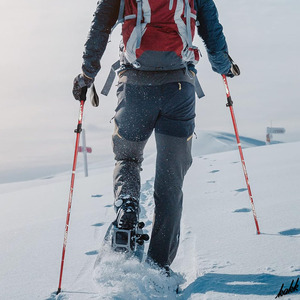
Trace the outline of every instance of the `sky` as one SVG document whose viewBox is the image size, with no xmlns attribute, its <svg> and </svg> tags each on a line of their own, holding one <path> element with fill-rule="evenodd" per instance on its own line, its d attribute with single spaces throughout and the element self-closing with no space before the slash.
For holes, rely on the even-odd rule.
<svg viewBox="0 0 300 300">
<path fill-rule="evenodd" d="M 82 54 L 84 45 L 96 5 L 96 1 L 89 0 L 73 1 L 69 0 L 61 1 L 29 0 L 25 2 L 20 0 L 0 0 L 0 64 L 1 116 L 0 139 L 0 183 L 9 181 L 30 179 L 36 176 L 46 176 L 59 170 L 69 171 L 73 158 L 75 136 L 73 132 L 76 127 L 79 107 L 79 103 L 74 100 L 71 91 L 74 77 L 81 72 Z M 282 127 L 286 128 L 286 134 L 273 137 L 281 141 L 300 141 L 300 104 L 298 91 L 300 63 L 298 57 L 299 41 L 299 27 L 297 23 L 300 6 L 299 0 L 215 0 L 228 44 L 230 54 L 241 69 L 241 76 L 228 80 L 231 92 L 240 135 L 265 140 L 266 126 Z M 214 131 L 234 132 L 229 112 L 225 105 L 226 99 L 221 77 L 212 71 L 201 38 L 195 37 L 195 43 L 200 49 L 203 56 L 197 67 L 198 75 L 206 96 L 197 102 L 196 133 L 207 130 Z M 88 157 L 91 162 L 102 164 L 113 159 L 110 140 L 113 129 L 112 119 L 116 102 L 115 87 L 107 97 L 101 96 L 99 108 L 94 108 L 89 103 L 85 106 L 84 119 L 88 146 L 93 147 L 93 153 Z M 118 44 L 120 40 L 120 27 L 112 35 L 101 63 L 102 67 L 95 82 L 99 93 L 102 87 L 112 63 L 118 59 Z M 153 140 L 145 151 L 154 152 Z"/>
</svg>

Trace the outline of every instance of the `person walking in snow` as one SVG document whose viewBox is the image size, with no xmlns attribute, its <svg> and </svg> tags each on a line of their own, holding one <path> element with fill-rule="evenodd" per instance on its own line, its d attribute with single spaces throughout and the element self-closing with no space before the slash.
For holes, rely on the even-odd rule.
<svg viewBox="0 0 300 300">
<path fill-rule="evenodd" d="M 140 188 L 140 174 L 144 148 L 154 129 L 157 149 L 156 168 L 154 188 L 155 214 L 147 259 L 162 268 L 168 270 L 176 255 L 179 244 L 181 213 L 182 215 L 183 194 L 182 189 L 184 178 L 192 163 L 191 149 L 194 130 L 195 108 L 195 91 L 200 91 L 197 85 L 195 64 L 199 61 L 199 49 L 192 45 L 192 38 L 197 27 L 198 34 L 204 41 L 212 68 L 216 72 L 231 77 L 237 75 L 233 70 L 221 24 L 219 23 L 217 10 L 213 0 L 99 0 L 83 54 L 82 72 L 74 80 L 73 94 L 76 100 L 80 100 L 82 88 L 90 87 L 100 69 L 100 61 L 105 50 L 111 31 L 115 24 L 122 23 L 122 40 L 120 46 L 120 66 L 117 72 L 119 78 L 117 92 L 118 103 L 115 112 L 115 129 L 112 137 L 113 149 L 116 162 L 113 176 L 114 196 L 114 205 L 116 213 L 115 227 L 131 230 L 138 223 Z"/>
</svg>

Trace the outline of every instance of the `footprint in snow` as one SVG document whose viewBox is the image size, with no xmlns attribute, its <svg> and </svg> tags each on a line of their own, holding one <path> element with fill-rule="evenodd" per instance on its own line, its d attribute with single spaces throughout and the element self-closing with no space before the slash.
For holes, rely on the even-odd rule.
<svg viewBox="0 0 300 300">
<path fill-rule="evenodd" d="M 102 194 L 94 194 L 90 196 L 93 198 L 99 198 L 103 196 Z"/>
<path fill-rule="evenodd" d="M 300 233 L 300 228 L 295 228 L 291 229 L 279 232 L 280 235 L 290 236 L 299 235 Z"/>
<path fill-rule="evenodd" d="M 98 255 L 99 251 L 97 250 L 92 250 L 94 251 L 89 251 L 84 254 L 89 256 L 93 255 Z"/>
<path fill-rule="evenodd" d="M 290 270 L 293 272 L 299 272 L 300 271 L 300 267 L 299 266 L 297 267 L 292 265 L 291 267 L 290 265 Z"/>
<path fill-rule="evenodd" d="M 237 213 L 242 213 L 251 212 L 251 209 L 247 208 L 240 208 L 242 209 L 237 209 L 234 211 L 232 212 Z"/>
<path fill-rule="evenodd" d="M 90 226 L 100 227 L 104 225 L 106 223 L 96 223 Z"/>
</svg>

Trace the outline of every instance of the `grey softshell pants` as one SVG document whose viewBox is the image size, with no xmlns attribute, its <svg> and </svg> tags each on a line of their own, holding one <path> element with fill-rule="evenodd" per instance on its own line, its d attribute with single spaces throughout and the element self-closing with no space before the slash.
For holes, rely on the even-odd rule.
<svg viewBox="0 0 300 300">
<path fill-rule="evenodd" d="M 114 191 L 116 200 L 127 194 L 139 200 L 140 192 L 140 174 L 143 157 L 143 149 L 154 128 L 157 148 L 156 170 L 154 186 L 155 216 L 148 253 L 148 258 L 163 267 L 171 264 L 175 257 L 179 245 L 180 225 L 183 195 L 182 188 L 184 177 L 192 162 L 191 151 L 192 137 L 194 129 L 195 105 L 195 93 L 193 84 L 185 82 L 176 82 L 155 86 L 144 86 L 119 83 L 117 92 L 118 102 L 115 118 L 115 131 L 113 135 L 113 148 L 116 162 L 114 172 Z"/>
</svg>

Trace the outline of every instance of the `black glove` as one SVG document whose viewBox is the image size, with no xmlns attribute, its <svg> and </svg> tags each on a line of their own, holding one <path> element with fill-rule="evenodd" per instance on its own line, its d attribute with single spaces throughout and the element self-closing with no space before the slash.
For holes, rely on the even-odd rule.
<svg viewBox="0 0 300 300">
<path fill-rule="evenodd" d="M 85 100 L 85 95 L 87 88 L 88 88 L 93 84 L 94 80 L 95 79 L 87 77 L 83 74 L 79 74 L 74 80 L 73 91 L 74 98 L 77 100 L 81 100 Z M 82 93 L 84 93 L 84 98 L 83 96 Z"/>
<path fill-rule="evenodd" d="M 240 74 L 240 70 L 238 66 L 237 66 L 229 55 L 230 54 L 227 54 L 229 59 L 231 63 L 231 65 L 230 69 L 227 73 L 226 75 L 225 73 L 226 76 L 231 78 L 235 76 L 239 76 Z"/>
</svg>

